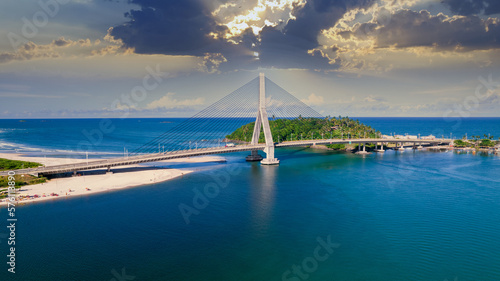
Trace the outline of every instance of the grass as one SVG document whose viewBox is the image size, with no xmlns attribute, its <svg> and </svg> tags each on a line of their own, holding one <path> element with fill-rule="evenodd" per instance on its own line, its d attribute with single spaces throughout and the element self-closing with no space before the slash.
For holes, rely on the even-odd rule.
<svg viewBox="0 0 500 281">
<path fill-rule="evenodd" d="M 0 171 L 12 170 L 28 168 L 33 168 L 37 167 L 42 166 L 42 164 L 34 162 L 20 161 L 16 160 L 12 160 L 1 158 L 0 159 Z"/>
</svg>

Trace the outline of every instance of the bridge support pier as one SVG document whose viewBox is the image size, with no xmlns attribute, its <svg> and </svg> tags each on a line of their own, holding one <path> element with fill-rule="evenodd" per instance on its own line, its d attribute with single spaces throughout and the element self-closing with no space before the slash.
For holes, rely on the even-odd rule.
<svg viewBox="0 0 500 281">
<path fill-rule="evenodd" d="M 363 148 L 361 151 L 361 143 L 359 143 L 358 150 L 359 151 L 355 153 L 358 154 L 369 154 L 366 150 L 366 143 L 363 143 Z"/>
<path fill-rule="evenodd" d="M 401 142 L 399 148 L 397 142 L 396 145 L 397 150 L 403 152 L 404 150 L 403 142 Z"/>
<path fill-rule="evenodd" d="M 384 152 L 383 143 L 384 142 L 381 142 L 380 149 L 379 148 L 378 152 L 383 153 Z"/>
<path fill-rule="evenodd" d="M 257 161 L 261 160 L 261 164 L 266 165 L 274 165 L 279 164 L 279 160 L 274 157 L 274 143 L 270 129 L 266 106 L 265 83 L 265 78 L 264 73 L 259 73 L 259 107 L 254 128 L 252 140 L 251 144 L 254 145 L 258 144 L 259 140 L 260 133 L 262 128 L 264 132 L 265 141 L 266 145 L 264 151 L 266 154 L 266 158 L 261 157 L 263 156 L 258 155 L 257 151 L 252 151 L 251 155 L 246 157 L 247 161 Z"/>
<path fill-rule="evenodd" d="M 260 155 L 259 155 L 257 150 L 252 150 L 250 156 L 249 154 L 246 158 L 246 161 L 259 161 L 263 160 L 263 157 Z"/>
<path fill-rule="evenodd" d="M 261 164 L 266 165 L 275 165 L 279 164 L 279 160 L 276 158 L 274 158 L 274 146 L 270 147 L 265 147 L 267 148 L 263 151 L 266 153 L 266 158 L 264 158 L 261 162 Z"/>
</svg>

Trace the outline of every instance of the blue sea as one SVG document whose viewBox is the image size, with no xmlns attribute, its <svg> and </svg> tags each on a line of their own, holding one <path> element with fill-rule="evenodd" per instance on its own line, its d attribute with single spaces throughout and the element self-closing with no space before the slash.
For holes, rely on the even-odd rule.
<svg viewBox="0 0 500 281">
<path fill-rule="evenodd" d="M 394 280 L 479 281 L 500 280 L 500 157 L 491 154 L 420 151 L 397 152 L 389 150 L 384 153 L 361 156 L 347 153 L 301 148 L 276 149 L 276 157 L 281 161 L 279 166 L 264 166 L 243 160 L 247 153 L 226 154 L 227 163 L 186 164 L 171 163 L 168 168 L 189 168 L 197 171 L 172 180 L 113 192 L 25 205 L 16 208 L 16 274 L 7 272 L 7 209 L 0 209 L 0 280 L 237 280 L 282 280 L 381 281 Z M 130 151 L 186 120 L 174 119 L 113 119 L 104 127 L 101 119 L 0 120 L 0 152 L 22 152 L 32 156 L 83 157 L 82 146 L 89 154 L 89 158 L 121 157 L 126 149 Z M 500 118 L 358 118 L 364 123 L 386 133 L 456 137 L 489 134 L 497 140 L 500 135 Z"/>
</svg>

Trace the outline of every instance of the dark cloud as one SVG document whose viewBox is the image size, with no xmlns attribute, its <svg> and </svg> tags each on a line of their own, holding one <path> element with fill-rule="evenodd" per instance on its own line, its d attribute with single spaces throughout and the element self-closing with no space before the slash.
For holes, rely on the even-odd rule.
<svg viewBox="0 0 500 281">
<path fill-rule="evenodd" d="M 207 52 L 215 51 L 213 45 L 222 44 L 221 40 L 212 39 L 214 38 L 208 35 L 212 32 L 219 34 L 225 32 L 224 27 L 217 25 L 215 21 L 201 0 L 167 0 L 163 1 L 145 0 L 132 0 L 131 3 L 139 5 L 141 10 L 132 10 L 125 15 L 131 20 L 122 26 L 114 27 L 111 34 L 116 38 L 121 38 L 127 47 L 133 47 L 137 53 L 152 54 L 202 55 Z"/>
<path fill-rule="evenodd" d="M 55 40 L 54 39 L 52 43 L 56 46 L 60 47 L 65 46 L 70 44 L 72 42 L 69 40 L 67 40 L 63 37 L 58 38 L 60 39 Z"/>
<path fill-rule="evenodd" d="M 332 69 L 339 68 L 338 62 L 333 61 L 318 50 L 308 53 L 308 51 L 318 47 L 318 36 L 322 30 L 333 27 L 346 12 L 354 8 L 365 8 L 370 6 L 376 1 L 368 0 L 310 0 L 303 6 L 298 6 L 291 12 L 296 19 L 292 19 L 280 30 L 275 27 L 267 27 L 263 29 L 260 35 L 261 41 L 258 47 L 261 60 L 261 64 L 265 67 L 274 66 L 279 66 L 287 68 Z"/>
<path fill-rule="evenodd" d="M 397 48 L 417 47 L 421 46 L 432 47 L 439 50 L 456 50 L 461 51 L 480 50 L 500 48 L 500 24 L 491 19 L 484 20 L 476 16 L 461 17 L 452 19 L 442 14 L 433 17 L 429 12 L 424 10 L 419 12 L 408 10 L 402 10 L 393 15 L 389 23 L 376 29 L 376 43 L 377 47 L 388 47 L 393 46 Z M 367 27 L 370 23 L 358 25 L 352 34 L 359 37 L 363 36 L 362 31 L 372 27 Z"/>
<path fill-rule="evenodd" d="M 477 15 L 483 13 L 487 15 L 497 14 L 500 13 L 500 0 L 443 0 L 442 3 L 448 5 L 452 11 L 458 14 L 463 15 Z"/>
<path fill-rule="evenodd" d="M 132 0 L 131 2 L 140 6 L 141 10 L 132 10 L 125 15 L 131 20 L 120 26 L 114 27 L 110 34 L 116 38 L 124 41 L 125 47 L 134 48 L 136 53 L 145 54 L 188 55 L 204 57 L 203 66 L 209 72 L 215 71 L 214 66 L 225 71 L 234 70 L 235 64 L 248 65 L 255 64 L 255 58 L 251 49 L 259 42 L 250 29 L 244 32 L 237 40 L 238 44 L 231 43 L 223 39 L 223 35 L 228 31 L 226 26 L 217 24 L 211 13 L 208 3 L 204 0 L 184 0 L 180 1 L 174 0 Z M 214 63 L 213 57 L 218 57 L 217 63 Z M 213 34 L 218 35 L 215 39 Z"/>
<path fill-rule="evenodd" d="M 318 47 L 316 42 L 316 44 L 303 38 L 292 36 L 282 32 L 273 27 L 265 27 L 260 34 L 261 41 L 256 49 L 259 54 L 260 66 L 265 67 L 292 68 L 325 69 L 337 68 L 339 66 L 330 64 L 330 59 L 317 52 L 312 54 L 308 54 L 308 50 Z"/>
<path fill-rule="evenodd" d="M 341 17 L 348 11 L 354 8 L 366 8 L 374 4 L 376 0 L 310 0 L 302 7 L 298 7 L 293 11 L 293 15 L 297 18 L 289 21 L 284 30 L 285 34 L 296 38 L 300 38 L 308 42 L 312 45 L 317 46 L 318 44 L 317 40 L 319 33 L 323 30 L 334 26 Z"/>
<path fill-rule="evenodd" d="M 211 13 L 214 5 L 210 5 L 206 0 L 169 0 L 165 1 L 153 0 L 132 0 L 131 3 L 141 6 L 139 10 L 133 10 L 126 14 L 130 21 L 120 26 L 114 27 L 111 33 L 116 39 L 122 39 L 126 47 L 133 47 L 137 53 L 150 54 L 164 54 L 206 56 L 207 53 L 220 53 L 228 60 L 219 67 L 240 68 L 252 67 L 303 68 L 319 69 L 336 67 L 322 52 L 316 51 L 309 54 L 308 51 L 319 46 L 317 39 L 322 29 L 333 27 L 338 20 L 349 10 L 356 7 L 367 7 L 373 4 L 376 0 L 309 0 L 304 6 L 296 6 L 292 12 L 295 18 L 278 27 L 265 27 L 257 37 L 249 29 L 235 39 L 237 45 L 222 39 L 228 28 L 217 23 Z M 253 56 L 253 52 L 259 52 L 259 60 Z M 217 34 L 217 39 L 212 35 Z"/>
</svg>

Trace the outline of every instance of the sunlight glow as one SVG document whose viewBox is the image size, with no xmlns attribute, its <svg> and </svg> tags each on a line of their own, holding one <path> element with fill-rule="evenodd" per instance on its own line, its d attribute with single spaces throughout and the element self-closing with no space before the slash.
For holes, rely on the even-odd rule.
<svg viewBox="0 0 500 281">
<path fill-rule="evenodd" d="M 237 36 L 243 33 L 246 29 L 251 28 L 253 33 L 257 36 L 264 26 L 276 26 L 281 22 L 285 22 L 292 18 L 291 12 L 294 6 L 305 5 L 305 0 L 258 0 L 257 5 L 248 10 L 239 11 L 235 14 L 231 16 L 223 16 L 224 12 L 229 10 L 227 9 L 233 9 L 238 5 L 232 5 L 226 4 L 222 5 L 212 13 L 214 16 L 218 16 L 222 23 L 228 27 L 229 31 L 224 37 L 227 39 Z"/>
</svg>

